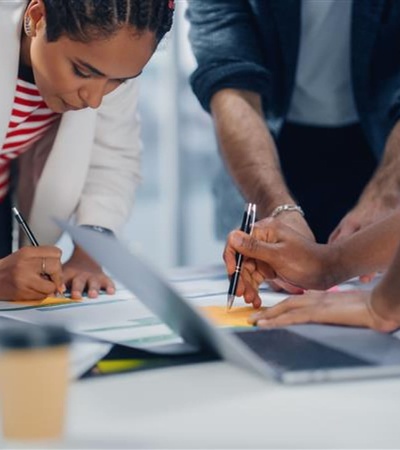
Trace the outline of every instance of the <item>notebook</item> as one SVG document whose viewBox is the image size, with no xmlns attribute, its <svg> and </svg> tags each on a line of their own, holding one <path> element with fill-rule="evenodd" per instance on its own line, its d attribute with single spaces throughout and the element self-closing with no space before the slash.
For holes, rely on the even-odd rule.
<svg viewBox="0 0 400 450">
<path fill-rule="evenodd" d="M 129 251 L 124 244 L 112 237 L 103 235 L 92 230 L 73 226 L 62 222 L 57 222 L 66 232 L 117 280 L 130 290 L 157 316 L 185 341 L 192 346 L 214 353 L 223 359 L 262 376 L 275 379 L 285 383 L 301 383 L 334 380 L 391 376 L 400 375 L 400 341 L 391 335 L 382 334 L 366 329 L 318 325 L 299 325 L 275 329 L 263 329 L 253 328 L 248 331 L 235 332 L 215 327 L 212 323 L 174 289 L 170 283 L 147 263 Z"/>
</svg>

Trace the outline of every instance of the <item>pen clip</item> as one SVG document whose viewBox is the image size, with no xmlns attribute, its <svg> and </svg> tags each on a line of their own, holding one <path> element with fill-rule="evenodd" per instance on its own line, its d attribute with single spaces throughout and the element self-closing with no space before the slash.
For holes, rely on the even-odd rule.
<svg viewBox="0 0 400 450">
<path fill-rule="evenodd" d="M 251 219 L 249 235 L 251 235 L 252 234 L 256 219 L 256 204 L 252 204 L 251 207 Z"/>
</svg>

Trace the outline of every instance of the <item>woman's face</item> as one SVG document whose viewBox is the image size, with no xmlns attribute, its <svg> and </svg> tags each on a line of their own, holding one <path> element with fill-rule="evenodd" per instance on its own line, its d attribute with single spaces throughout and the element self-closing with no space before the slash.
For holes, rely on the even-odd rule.
<svg viewBox="0 0 400 450">
<path fill-rule="evenodd" d="M 155 49 L 155 38 L 153 33 L 146 31 L 140 34 L 135 34 L 131 27 L 124 27 L 109 39 L 95 40 L 89 43 L 74 41 L 66 37 L 61 37 L 55 42 L 48 42 L 46 38 L 46 24 L 43 5 L 41 0 L 33 0 L 28 8 L 27 13 L 31 18 L 31 24 L 32 34 L 25 46 L 33 71 L 36 84 L 44 100 L 50 109 L 59 113 L 86 108 L 98 108 L 102 101 L 103 96 L 109 93 L 126 80 L 137 77 L 149 60 Z"/>
</svg>

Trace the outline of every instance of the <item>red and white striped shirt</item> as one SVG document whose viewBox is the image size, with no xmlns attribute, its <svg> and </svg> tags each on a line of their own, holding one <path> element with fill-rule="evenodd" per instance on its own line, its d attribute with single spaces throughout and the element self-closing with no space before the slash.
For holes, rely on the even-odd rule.
<svg viewBox="0 0 400 450">
<path fill-rule="evenodd" d="M 7 133 L 0 152 L 0 202 L 4 199 L 9 189 L 10 169 L 10 162 L 28 149 L 41 138 L 54 121 L 59 117 L 59 114 L 55 113 L 49 109 L 43 100 L 35 84 L 18 78 L 14 103 Z"/>
</svg>

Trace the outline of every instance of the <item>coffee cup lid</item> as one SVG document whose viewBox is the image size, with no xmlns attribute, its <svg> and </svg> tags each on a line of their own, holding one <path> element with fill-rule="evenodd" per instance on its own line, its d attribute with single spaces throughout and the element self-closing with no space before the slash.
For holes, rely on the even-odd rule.
<svg viewBox="0 0 400 450">
<path fill-rule="evenodd" d="M 25 324 L 12 321 L 5 324 L 0 324 L 0 348 L 7 349 L 39 348 L 55 346 L 68 344 L 71 340 L 71 335 L 66 329 L 60 326 L 37 325 Z"/>
</svg>

